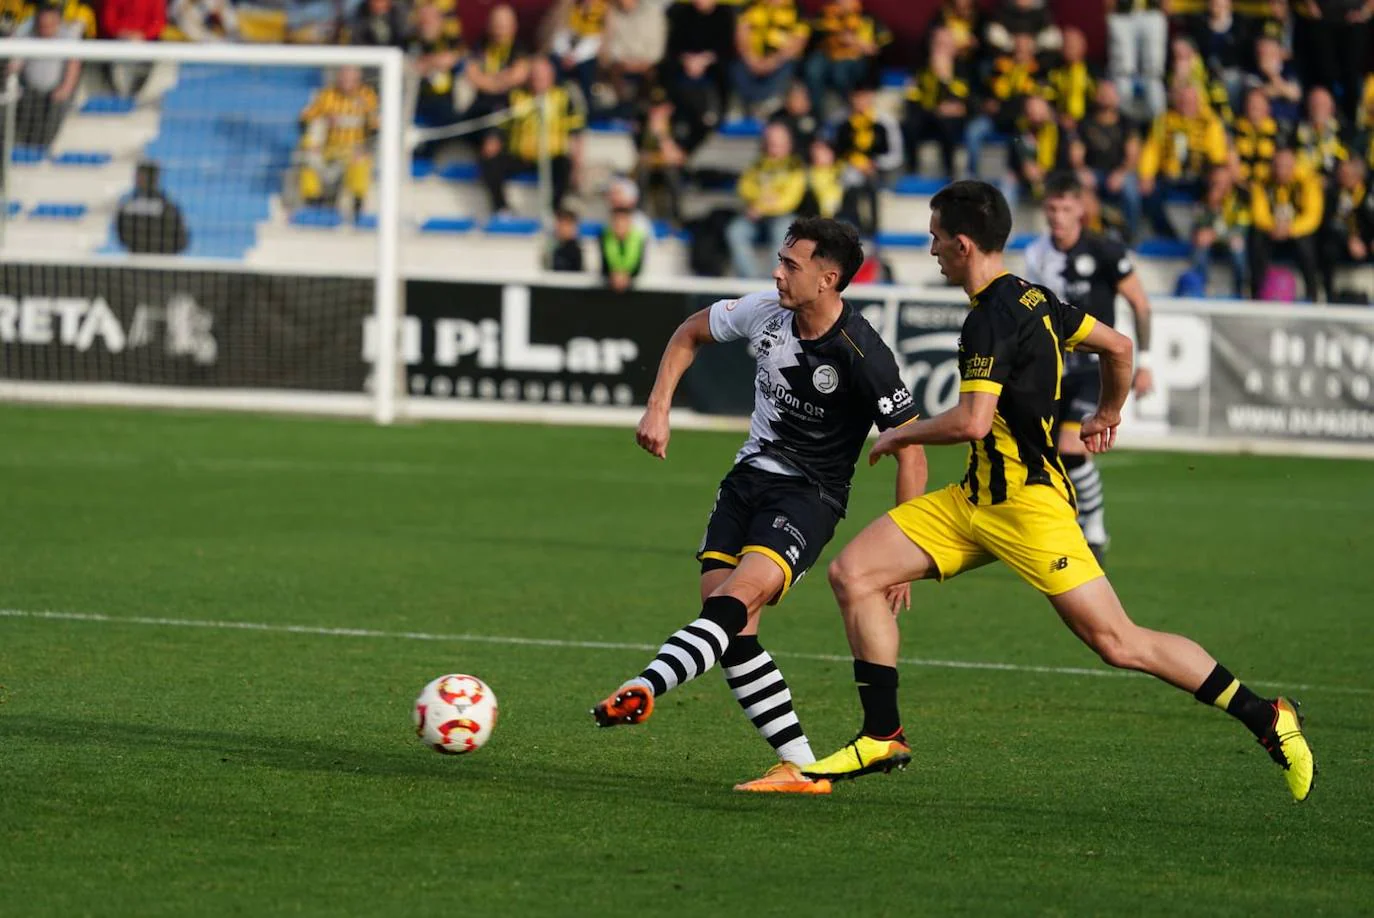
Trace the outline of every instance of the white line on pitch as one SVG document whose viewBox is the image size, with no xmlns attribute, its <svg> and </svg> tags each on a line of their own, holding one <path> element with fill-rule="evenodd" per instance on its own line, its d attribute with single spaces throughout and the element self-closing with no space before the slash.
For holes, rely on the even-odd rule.
<svg viewBox="0 0 1374 918">
<path fill-rule="evenodd" d="M 159 627 L 249 631 L 319 636 L 406 640 L 453 643 L 478 643 L 559 648 L 653 652 L 659 647 L 649 644 L 470 634 L 450 634 L 216 620 L 185 619 L 139 616 L 116 616 L 94 613 L 0 609 L 0 618 L 16 618 L 150 626 Z M 991 662 L 901 658 L 900 664 L 918 667 L 1097 677 L 1137 677 L 1142 674 L 1122 670 Z M 1287 690 L 1306 690 L 1348 694 L 1374 694 L 1374 689 L 1361 687 L 1327 686 L 1258 680 L 1245 680 L 1251 684 Z M 779 651 L 773 651 L 775 657 L 827 662 L 852 662 L 850 656 Z"/>
</svg>

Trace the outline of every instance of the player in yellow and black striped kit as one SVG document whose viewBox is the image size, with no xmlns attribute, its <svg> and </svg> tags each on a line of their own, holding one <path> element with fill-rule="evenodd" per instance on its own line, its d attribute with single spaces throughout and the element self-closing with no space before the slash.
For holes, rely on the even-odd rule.
<svg viewBox="0 0 1374 918">
<path fill-rule="evenodd" d="M 317 92 L 302 113 L 304 162 L 299 174 L 299 189 L 302 199 L 311 204 L 323 204 L 337 193 L 347 194 L 355 211 L 361 209 L 370 189 L 372 162 L 369 144 L 379 127 L 378 101 L 375 92 L 363 83 L 361 71 L 356 67 L 341 67 L 338 72 L 333 85 Z"/>
<path fill-rule="evenodd" d="M 964 481 L 904 502 L 864 529 L 830 565 L 829 577 L 843 614 L 865 719 L 859 736 L 837 752 L 801 770 L 814 780 L 848 778 L 905 765 L 912 757 L 897 707 L 899 628 L 887 593 L 893 586 L 921 579 L 945 580 L 998 559 L 1047 597 L 1069 628 L 1112 666 L 1148 673 L 1230 713 L 1245 724 L 1282 767 L 1292 796 L 1303 801 L 1311 790 L 1315 766 L 1293 701 L 1258 697 L 1190 638 L 1140 627 L 1129 618 L 1077 527 L 1072 487 L 1057 454 L 1054 438 L 1064 349 L 1079 349 L 1100 355 L 1102 394 L 1097 412 L 1082 423 L 1083 444 L 1094 454 L 1112 448 L 1132 377 L 1131 341 L 1048 291 L 1003 270 L 1002 253 L 1011 229 L 1011 212 L 998 189 L 983 182 L 957 182 L 942 189 L 931 201 L 931 247 L 944 276 L 970 294 L 970 306 L 959 344 L 960 397 L 952 410 L 884 431 L 870 453 L 870 464 L 907 446 L 969 443 L 969 462 Z"/>
</svg>

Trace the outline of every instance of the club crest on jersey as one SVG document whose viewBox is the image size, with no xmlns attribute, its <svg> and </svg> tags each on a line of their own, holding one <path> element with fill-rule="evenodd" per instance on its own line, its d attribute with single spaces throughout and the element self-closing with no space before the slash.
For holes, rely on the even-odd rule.
<svg viewBox="0 0 1374 918">
<path fill-rule="evenodd" d="M 1095 271 L 1097 266 L 1095 260 L 1091 254 L 1084 253 L 1076 256 L 1074 263 L 1075 272 L 1082 277 L 1090 277 Z"/>
<path fill-rule="evenodd" d="M 814 388 L 821 394 L 831 394 L 838 388 L 839 382 L 838 374 L 835 368 L 828 364 L 822 364 L 813 371 L 812 380 Z"/>
</svg>

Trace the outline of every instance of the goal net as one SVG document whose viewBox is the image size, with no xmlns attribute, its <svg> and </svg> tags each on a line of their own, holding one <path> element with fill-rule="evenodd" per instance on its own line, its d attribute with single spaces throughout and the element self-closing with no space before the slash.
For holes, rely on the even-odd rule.
<svg viewBox="0 0 1374 918">
<path fill-rule="evenodd" d="M 378 348 L 378 341 L 396 341 L 399 290 L 396 252 L 398 183 L 404 114 L 400 52 L 389 49 L 134 44 L 67 40 L 61 20 L 34 22 L 31 38 L 3 42 L 3 155 L 0 188 L 0 397 L 371 414 L 383 423 L 393 418 L 398 387 L 394 348 Z"/>
</svg>

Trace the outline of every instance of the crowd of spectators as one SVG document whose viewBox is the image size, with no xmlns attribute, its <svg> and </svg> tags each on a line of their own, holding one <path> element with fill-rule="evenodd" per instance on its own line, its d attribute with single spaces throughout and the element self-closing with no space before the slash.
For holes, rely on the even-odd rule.
<svg viewBox="0 0 1374 918">
<path fill-rule="evenodd" d="M 881 190 L 903 172 L 997 180 L 1012 200 L 1037 200 L 1049 172 L 1074 169 L 1092 192 L 1094 222 L 1134 243 L 1147 234 L 1189 243 L 1197 269 L 1216 257 L 1231 266 L 1236 294 L 1261 294 L 1275 256 L 1297 263 L 1309 298 L 1344 296 L 1332 286 L 1337 264 L 1369 261 L 1374 247 L 1374 203 L 1367 191 L 1367 172 L 1374 163 L 1374 78 L 1367 74 L 1372 0 L 1103 0 L 1106 59 L 1093 60 L 1083 31 L 1057 22 L 1045 0 L 944 0 L 913 59 L 861 0 L 831 0 L 802 7 L 789 0 L 554 0 L 539 23 L 521 23 L 511 6 L 492 6 L 481 34 L 467 34 L 458 15 L 465 0 L 358 0 L 342 9 L 336 0 L 103 0 L 95 11 L 82 0 L 0 0 L 0 33 L 140 40 L 302 40 L 404 48 L 418 84 L 415 120 L 425 128 L 442 128 L 487 119 L 460 142 L 472 144 L 493 213 L 509 212 L 505 183 L 549 154 L 554 208 L 560 212 L 582 181 L 580 131 L 593 118 L 630 123 L 637 150 L 636 197 L 628 224 L 613 211 L 602 250 L 614 241 L 617 285 L 643 262 L 644 212 L 680 225 L 686 197 L 699 182 L 693 155 L 730 114 L 764 121 L 757 161 L 738 178 L 738 210 L 723 226 L 735 272 L 761 274 L 754 247 L 775 242 L 788 217 L 801 212 L 845 217 L 871 237 L 879 229 Z M 336 84 L 323 91 L 353 102 L 313 106 L 303 113 L 303 146 L 315 157 L 301 179 L 303 200 L 320 200 L 324 177 L 353 198 L 365 196 L 366 141 L 376 99 Z M 24 88 L 26 141 L 51 142 L 80 70 L 72 63 L 31 61 L 12 65 Z M 899 62 L 910 69 L 897 106 L 878 103 L 879 69 Z M 147 72 L 124 64 L 103 74 L 114 93 L 136 95 Z M 416 153 L 432 157 L 446 142 L 435 138 Z"/>
</svg>

